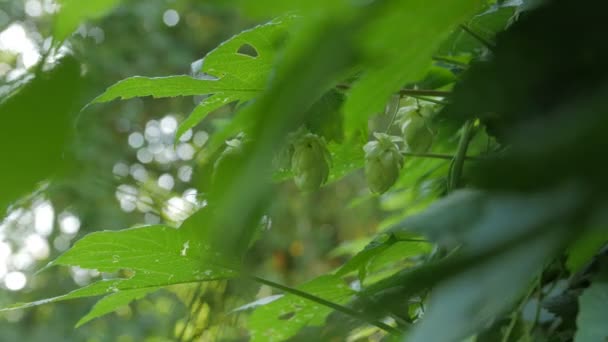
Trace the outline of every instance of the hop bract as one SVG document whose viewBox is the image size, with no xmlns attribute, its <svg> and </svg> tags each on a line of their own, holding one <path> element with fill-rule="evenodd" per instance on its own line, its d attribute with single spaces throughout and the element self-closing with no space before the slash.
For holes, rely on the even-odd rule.
<svg viewBox="0 0 608 342">
<path fill-rule="evenodd" d="M 321 185 L 325 183 L 328 178 L 331 158 L 329 152 L 323 139 L 317 135 L 312 133 L 306 133 L 296 138 L 293 147 L 292 163 L 291 164 L 295 183 L 302 191 L 313 191 L 318 189 Z"/>
<path fill-rule="evenodd" d="M 417 153 L 426 152 L 432 144 L 433 140 L 433 134 L 428 128 L 424 118 L 420 114 L 413 112 L 406 117 L 401 126 L 401 131 L 402 131 L 405 143 L 409 151 Z"/>
<path fill-rule="evenodd" d="M 373 193 L 381 194 L 387 191 L 396 181 L 399 175 L 400 170 L 403 165 L 404 160 L 392 138 L 385 134 L 375 134 L 377 140 L 368 142 L 364 147 L 365 155 L 365 173 L 367 182 L 370 189 Z"/>
</svg>

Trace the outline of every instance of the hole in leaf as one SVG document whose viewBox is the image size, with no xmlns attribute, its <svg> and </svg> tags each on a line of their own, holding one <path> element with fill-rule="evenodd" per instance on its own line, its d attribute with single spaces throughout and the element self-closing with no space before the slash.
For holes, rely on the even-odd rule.
<svg viewBox="0 0 608 342">
<path fill-rule="evenodd" d="M 288 320 L 294 317 L 295 316 L 295 312 L 287 312 L 289 313 L 282 314 L 279 316 L 278 317 L 279 320 Z"/>
<path fill-rule="evenodd" d="M 249 56 L 255 58 L 258 56 L 258 52 L 257 51 L 252 45 L 248 44 L 242 44 L 237 51 L 238 54 L 241 54 Z"/>
</svg>

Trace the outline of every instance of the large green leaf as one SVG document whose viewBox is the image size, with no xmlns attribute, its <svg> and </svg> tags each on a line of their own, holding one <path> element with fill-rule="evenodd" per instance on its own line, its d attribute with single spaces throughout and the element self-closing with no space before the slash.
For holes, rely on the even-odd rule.
<svg viewBox="0 0 608 342">
<path fill-rule="evenodd" d="M 604 271 L 582 295 L 579 299 L 580 307 L 580 311 L 577 318 L 577 330 L 575 338 L 575 342 L 585 342 L 606 341 L 608 338 L 608 324 L 605 323 L 608 316 L 608 273 Z"/>
<path fill-rule="evenodd" d="M 317 303 L 292 294 L 286 295 L 265 305 L 259 306 L 249 319 L 248 325 L 250 329 L 251 341 L 283 341 L 293 336 L 301 329 L 306 326 L 322 325 L 325 319 L 332 309 L 321 305 Z M 301 285 L 297 289 L 340 305 L 349 300 L 354 293 L 339 277 L 326 275 Z"/>
<path fill-rule="evenodd" d="M 121 2 L 121 0 L 90 0 L 86 1 L 78 0 L 59 0 L 60 9 L 55 18 L 53 30 L 53 35 L 56 41 L 62 41 L 75 31 L 80 23 L 85 20 L 99 18 Z"/>
<path fill-rule="evenodd" d="M 458 342 L 475 333 L 489 324 L 500 314 L 516 301 L 542 269 L 544 264 L 563 244 L 563 230 L 552 234 L 529 240 L 518 246 L 508 251 L 488 260 L 481 261 L 479 265 L 473 267 L 442 283 L 435 288 L 422 321 L 406 339 L 413 342 L 432 341 Z"/>
<path fill-rule="evenodd" d="M 252 99 L 264 89 L 273 64 L 278 47 L 286 35 L 286 30 L 293 17 L 285 16 L 242 32 L 223 43 L 215 49 L 208 53 L 202 61 L 193 65 L 200 65 L 200 70 L 195 70 L 194 76 L 176 76 L 152 78 L 140 77 L 132 77 L 119 82 L 109 88 L 101 95 L 95 99 L 93 103 L 107 102 L 117 98 L 127 99 L 135 97 L 149 96 L 158 97 L 169 97 L 213 94 L 203 100 L 188 118 L 181 123 L 176 134 L 176 138 L 200 122 L 210 112 L 229 103 L 237 101 L 242 102 Z M 255 49 L 248 54 L 240 51 L 243 49 Z"/>
<path fill-rule="evenodd" d="M 170 285 L 230 278 L 238 275 L 233 266 L 227 265 L 216 257 L 214 248 L 200 239 L 201 234 L 192 230 L 188 226 L 178 229 L 160 225 L 114 231 L 106 231 L 91 233 L 80 240 L 69 250 L 48 265 L 78 266 L 87 269 L 95 269 L 102 272 L 114 272 L 125 271 L 133 274 L 129 277 L 102 280 L 60 296 L 24 304 L 16 304 L 4 310 L 30 307 L 43 304 L 77 298 L 104 295 L 110 296 L 103 299 L 79 324 L 109 312 L 116 308 L 159 288 Z"/>
<path fill-rule="evenodd" d="M 450 257 L 405 270 L 369 286 L 363 291 L 361 298 L 370 297 L 374 299 L 372 304 L 365 305 L 362 309 L 378 315 L 395 310 L 404 310 L 394 299 L 397 295 L 406 298 L 418 295 L 430 287 L 435 289 L 424 318 L 411 335 L 412 341 L 459 341 L 476 332 L 494 319 L 512 304 L 542 268 L 545 262 L 556 254 L 576 232 L 567 229 L 564 225 L 580 207 L 581 191 L 577 186 L 566 186 L 532 196 L 519 193 L 491 193 L 467 190 L 455 192 L 429 207 L 425 212 L 406 219 L 394 228 L 393 232 L 413 231 L 424 234 L 448 250 L 454 250 Z M 364 301 L 355 304 L 358 308 Z M 445 328 L 436 329 L 437 325 Z"/>
</svg>

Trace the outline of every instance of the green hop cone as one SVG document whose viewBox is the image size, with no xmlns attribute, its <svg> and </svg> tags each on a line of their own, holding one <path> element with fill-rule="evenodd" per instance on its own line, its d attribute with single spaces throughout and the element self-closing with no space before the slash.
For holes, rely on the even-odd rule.
<svg viewBox="0 0 608 342">
<path fill-rule="evenodd" d="M 319 189 L 321 185 L 325 183 L 329 175 L 330 163 L 331 158 L 329 152 L 323 139 L 315 134 L 311 133 L 305 133 L 295 140 L 293 147 L 293 153 L 291 161 L 291 165 L 294 176 L 294 180 L 297 186 L 303 191 L 309 192 Z"/>
<path fill-rule="evenodd" d="M 364 147 L 365 155 L 365 174 L 368 185 L 371 191 L 378 194 L 386 192 L 397 180 L 404 160 L 392 138 L 385 134 L 377 134 L 376 135 L 377 140 L 368 142 Z"/>
<path fill-rule="evenodd" d="M 402 131 L 405 143 L 409 151 L 417 153 L 422 153 L 427 151 L 431 147 L 433 140 L 433 134 L 426 124 L 426 119 L 416 112 L 412 112 L 406 117 L 401 126 L 401 131 Z"/>
</svg>

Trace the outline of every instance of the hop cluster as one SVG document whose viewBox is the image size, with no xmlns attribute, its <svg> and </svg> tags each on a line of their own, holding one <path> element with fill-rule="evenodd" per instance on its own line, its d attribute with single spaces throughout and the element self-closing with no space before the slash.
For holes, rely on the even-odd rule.
<svg viewBox="0 0 608 342">
<path fill-rule="evenodd" d="M 365 155 L 365 174 L 368 185 L 371 191 L 378 194 L 386 192 L 396 181 L 399 175 L 400 170 L 403 165 L 404 160 L 391 136 L 377 133 L 375 135 L 377 140 L 368 142 L 364 147 Z"/>
<path fill-rule="evenodd" d="M 401 125 L 401 129 L 405 143 L 409 151 L 417 153 L 426 152 L 430 147 L 433 141 L 433 134 L 428 127 L 425 118 L 417 112 L 410 112 L 409 115 L 405 116 Z"/>
<path fill-rule="evenodd" d="M 295 139 L 293 143 L 293 153 L 291 159 L 291 167 L 294 174 L 294 181 L 299 188 L 304 191 L 313 191 L 318 189 L 321 185 L 325 183 L 329 174 L 330 164 L 331 158 L 324 139 L 313 133 L 304 133 Z"/>
</svg>

